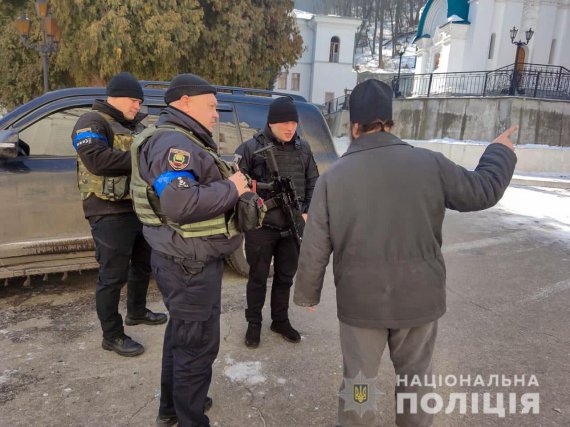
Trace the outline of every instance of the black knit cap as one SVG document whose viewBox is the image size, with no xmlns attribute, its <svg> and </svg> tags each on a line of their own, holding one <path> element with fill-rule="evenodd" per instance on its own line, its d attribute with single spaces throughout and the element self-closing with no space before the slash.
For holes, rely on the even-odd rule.
<svg viewBox="0 0 570 427">
<path fill-rule="evenodd" d="M 393 92 L 390 86 L 383 82 L 373 79 L 369 79 L 355 86 L 349 97 L 350 122 L 366 125 L 378 120 L 386 121 L 392 119 L 392 106 Z"/>
<path fill-rule="evenodd" d="M 268 116 L 268 123 L 270 124 L 288 122 L 299 122 L 298 113 L 296 107 L 292 98 L 288 97 L 281 97 L 274 100 L 270 105 Z"/>
<path fill-rule="evenodd" d="M 144 95 L 142 87 L 136 78 L 131 74 L 127 72 L 121 72 L 113 77 L 109 82 L 106 89 L 106 95 L 112 97 L 126 97 L 144 100 Z"/>
<path fill-rule="evenodd" d="M 211 93 L 216 94 L 217 92 L 215 87 L 211 85 L 204 79 L 196 75 L 189 73 L 185 73 L 176 76 L 171 82 L 168 89 L 165 94 L 164 101 L 168 104 L 179 99 L 185 95 L 190 96 L 194 96 Z"/>
</svg>

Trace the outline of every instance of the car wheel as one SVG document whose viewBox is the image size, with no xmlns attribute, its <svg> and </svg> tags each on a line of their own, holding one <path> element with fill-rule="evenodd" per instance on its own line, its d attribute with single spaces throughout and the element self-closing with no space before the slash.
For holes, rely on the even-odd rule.
<svg viewBox="0 0 570 427">
<path fill-rule="evenodd" d="M 248 278 L 249 272 L 249 265 L 246 259 L 245 252 L 245 238 L 244 240 L 240 248 L 239 248 L 226 259 L 228 264 L 234 271 L 243 276 Z M 273 260 L 270 267 L 269 277 L 272 277 L 274 273 L 273 266 Z"/>
</svg>

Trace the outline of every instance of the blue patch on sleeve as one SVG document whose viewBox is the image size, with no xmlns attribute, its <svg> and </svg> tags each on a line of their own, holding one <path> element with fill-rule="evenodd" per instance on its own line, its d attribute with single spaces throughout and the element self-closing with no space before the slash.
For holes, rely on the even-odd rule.
<svg viewBox="0 0 570 427">
<path fill-rule="evenodd" d="M 153 186 L 159 198 L 162 192 L 170 182 L 177 178 L 186 177 L 194 181 L 197 181 L 195 177 L 191 172 L 185 171 L 170 171 L 162 174 L 156 178 Z"/>
<path fill-rule="evenodd" d="M 77 150 L 78 144 L 80 141 L 87 139 L 91 139 L 92 138 L 101 140 L 105 142 L 106 143 L 108 143 L 108 139 L 104 136 L 96 133 L 90 132 L 81 132 L 76 135 L 73 139 L 73 145 L 76 151 Z"/>
</svg>

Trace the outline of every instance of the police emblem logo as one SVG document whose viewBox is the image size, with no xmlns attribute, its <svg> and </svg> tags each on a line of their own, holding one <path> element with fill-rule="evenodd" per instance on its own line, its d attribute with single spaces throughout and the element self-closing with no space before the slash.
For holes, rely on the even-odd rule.
<svg viewBox="0 0 570 427">
<path fill-rule="evenodd" d="M 190 153 L 186 151 L 178 149 L 171 148 L 168 155 L 168 160 L 170 165 L 174 170 L 179 171 L 185 169 L 189 165 L 190 159 Z"/>
<path fill-rule="evenodd" d="M 345 377 L 343 380 L 343 387 L 338 396 L 344 401 L 344 411 L 355 411 L 361 418 L 367 411 L 375 411 L 377 407 L 377 399 L 380 394 L 384 394 L 379 391 L 376 385 L 377 378 L 368 378 L 363 375 L 360 371 L 355 378 L 350 378 Z"/>
<path fill-rule="evenodd" d="M 362 404 L 368 401 L 368 384 L 354 384 L 353 387 L 353 398 L 356 403 L 361 404 Z"/>
</svg>

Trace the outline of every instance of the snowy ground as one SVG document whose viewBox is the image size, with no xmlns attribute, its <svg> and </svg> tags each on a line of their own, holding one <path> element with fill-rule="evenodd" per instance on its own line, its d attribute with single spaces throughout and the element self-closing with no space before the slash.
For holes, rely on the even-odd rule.
<svg viewBox="0 0 570 427">
<path fill-rule="evenodd" d="M 528 218 L 527 223 L 532 226 L 537 222 L 548 225 L 553 228 L 567 235 L 570 242 L 570 190 L 566 189 L 539 187 L 520 187 L 510 186 L 497 206 L 497 207 L 507 212 L 523 216 Z"/>
<path fill-rule="evenodd" d="M 379 57 L 378 59 L 379 40 L 376 41 L 377 47 L 374 55 L 372 55 L 370 47 L 356 48 L 355 53 L 355 63 L 358 67 L 359 72 L 367 71 L 380 74 L 383 73 L 394 73 L 398 71 L 399 63 L 399 55 L 392 56 L 393 52 L 391 38 L 391 30 L 385 30 L 382 45 L 383 68 L 378 67 Z M 401 73 L 412 73 L 415 71 L 416 57 L 416 46 L 411 43 L 414 37 L 413 32 L 406 36 L 402 36 L 397 41 L 401 44 L 408 43 L 408 47 L 402 56 L 401 69 Z M 369 45 L 372 43 L 372 38 L 371 29 Z"/>
</svg>

